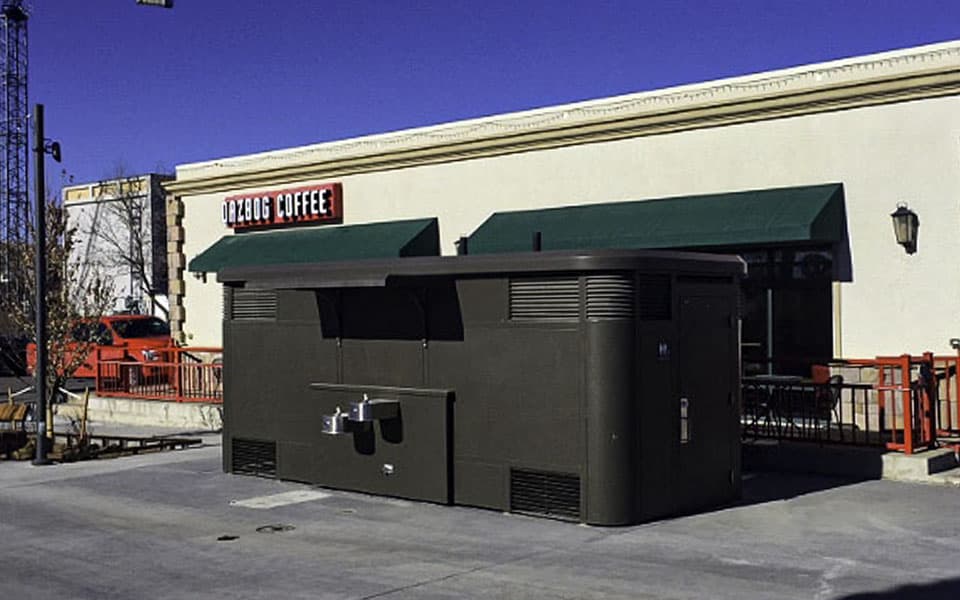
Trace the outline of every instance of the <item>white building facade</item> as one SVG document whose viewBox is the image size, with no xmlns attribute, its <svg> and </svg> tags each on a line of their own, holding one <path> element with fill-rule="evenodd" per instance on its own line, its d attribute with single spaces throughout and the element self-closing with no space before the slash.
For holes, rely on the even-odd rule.
<svg viewBox="0 0 960 600">
<path fill-rule="evenodd" d="M 168 292 L 167 239 L 164 196 L 162 182 L 172 180 L 172 175 L 146 174 L 66 186 L 61 193 L 69 224 L 76 229 L 74 257 L 85 273 L 107 278 L 113 283 L 114 299 L 111 311 L 155 315 L 166 319 L 169 305 Z"/>
<path fill-rule="evenodd" d="M 339 186 L 343 225 L 428 217 L 439 218 L 442 253 L 455 254 L 457 239 L 473 232 L 495 213 L 685 197 L 707 198 L 732 193 L 839 185 L 841 214 L 832 216 L 845 235 L 831 241 L 829 274 L 814 281 L 754 281 L 755 291 L 744 302 L 744 343 L 757 345 L 761 354 L 817 353 L 841 358 L 924 352 L 950 353 L 949 338 L 960 337 L 960 279 L 952 262 L 960 250 L 960 41 L 716 81 L 252 155 L 178 166 L 175 181 L 166 182 L 171 319 L 174 335 L 191 346 L 221 344 L 221 289 L 214 276 L 190 275 L 187 264 L 225 235 L 260 235 L 256 232 L 236 232 L 223 221 L 228 199 L 268 197 L 277 191 L 312 186 Z M 710 251 L 767 254 L 750 265 L 753 276 L 796 258 L 800 250 L 818 250 L 810 239 L 754 246 L 734 242 Z M 906 203 L 920 218 L 918 250 L 909 255 L 895 242 L 890 217 L 899 203 Z M 337 227 L 324 222 L 302 227 Z"/>
</svg>

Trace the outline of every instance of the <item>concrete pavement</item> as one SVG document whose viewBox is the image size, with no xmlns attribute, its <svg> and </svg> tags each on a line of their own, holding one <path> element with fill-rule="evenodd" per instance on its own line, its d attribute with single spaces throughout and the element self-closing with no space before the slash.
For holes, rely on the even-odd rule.
<svg viewBox="0 0 960 600">
<path fill-rule="evenodd" d="M 433 505 L 316 488 L 306 485 L 222 474 L 217 436 L 209 436 L 203 448 L 49 467 L 0 462 L 0 597 L 13 599 L 112 598 L 539 598 L 709 598 L 954 599 L 960 597 L 960 492 L 956 488 L 880 481 L 860 482 L 817 476 L 747 474 L 744 500 L 739 505 L 708 513 L 626 528 L 595 528 L 476 509 Z M 289 492 L 300 501 L 262 510 L 262 497 Z"/>
</svg>

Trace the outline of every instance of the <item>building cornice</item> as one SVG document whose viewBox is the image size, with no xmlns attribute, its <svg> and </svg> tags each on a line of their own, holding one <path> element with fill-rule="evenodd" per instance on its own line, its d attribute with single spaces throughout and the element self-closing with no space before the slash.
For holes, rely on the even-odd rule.
<svg viewBox="0 0 960 600">
<path fill-rule="evenodd" d="M 177 168 L 177 179 L 163 184 L 168 193 L 185 195 L 255 186 L 268 186 L 302 180 L 335 178 L 347 175 L 653 135 L 960 94 L 960 41 L 723 80 L 445 124 L 181 166 Z"/>
</svg>

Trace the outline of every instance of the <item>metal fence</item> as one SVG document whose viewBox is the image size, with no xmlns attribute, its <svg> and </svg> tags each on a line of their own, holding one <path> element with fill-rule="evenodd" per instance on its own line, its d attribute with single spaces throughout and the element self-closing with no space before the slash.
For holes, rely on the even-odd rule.
<svg viewBox="0 0 960 600">
<path fill-rule="evenodd" d="M 911 454 L 915 451 L 936 446 L 944 436 L 956 431 L 960 389 L 956 371 L 957 357 L 936 357 L 928 353 L 918 357 L 908 355 L 836 361 L 826 368 L 826 377 L 815 379 L 796 376 L 760 375 L 742 378 L 742 433 L 745 440 L 761 438 L 879 447 Z"/>
<path fill-rule="evenodd" d="M 222 349 L 209 347 L 175 347 L 158 350 L 151 356 L 153 360 L 146 358 L 139 360 L 101 360 L 97 356 L 95 388 L 97 395 L 164 401 L 222 403 Z"/>
<path fill-rule="evenodd" d="M 871 397 L 874 387 L 868 384 L 816 383 L 800 380 L 776 380 L 775 376 L 759 376 L 744 379 L 742 386 L 743 407 L 741 424 L 744 438 L 769 438 L 857 445 L 881 445 L 892 438 L 891 433 L 884 425 L 885 418 L 876 409 Z"/>
<path fill-rule="evenodd" d="M 937 416 L 937 435 L 942 438 L 960 438 L 960 378 L 957 373 L 960 368 L 960 353 L 956 356 L 934 356 L 934 368 L 937 380 L 937 400 L 936 404 Z"/>
</svg>

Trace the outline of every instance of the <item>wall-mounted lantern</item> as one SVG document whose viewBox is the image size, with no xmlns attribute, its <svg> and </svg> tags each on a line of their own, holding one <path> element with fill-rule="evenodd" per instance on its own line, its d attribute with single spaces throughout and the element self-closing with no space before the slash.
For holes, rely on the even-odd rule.
<svg viewBox="0 0 960 600">
<path fill-rule="evenodd" d="M 912 254 L 916 252 L 919 221 L 917 214 L 913 211 L 909 209 L 906 203 L 898 203 L 896 212 L 891 213 L 896 240 L 898 244 L 902 245 L 908 254 Z"/>
</svg>

